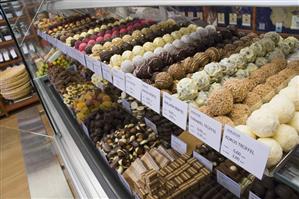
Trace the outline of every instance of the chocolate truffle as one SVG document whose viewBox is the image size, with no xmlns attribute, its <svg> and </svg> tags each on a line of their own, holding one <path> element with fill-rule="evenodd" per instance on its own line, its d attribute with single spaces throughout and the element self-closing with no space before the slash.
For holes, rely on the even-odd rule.
<svg viewBox="0 0 299 199">
<path fill-rule="evenodd" d="M 181 63 L 175 63 L 177 64 L 172 64 L 168 69 L 168 73 L 171 75 L 174 80 L 179 80 L 185 77 L 186 74 L 184 68 L 183 68 Z"/>
<path fill-rule="evenodd" d="M 203 70 L 198 72 L 197 72 L 193 74 L 191 78 L 195 80 L 196 80 L 196 81 L 198 85 L 199 90 L 207 90 L 209 88 L 210 84 L 210 78 L 208 74 Z"/>
<path fill-rule="evenodd" d="M 159 56 L 161 59 L 164 65 L 165 66 L 166 66 L 170 65 L 174 63 L 174 60 L 170 53 L 166 52 L 162 52 Z"/>
<path fill-rule="evenodd" d="M 224 88 L 225 88 L 231 91 L 232 94 L 234 99 L 234 102 L 242 102 L 245 98 L 247 95 L 248 91 L 246 85 L 243 80 L 238 79 L 234 78 L 235 79 L 230 79 L 224 82 Z"/>
<path fill-rule="evenodd" d="M 152 57 L 147 60 L 147 64 L 151 72 L 154 72 L 161 71 L 163 67 L 163 63 L 161 59 L 158 56 L 154 56 Z"/>
<path fill-rule="evenodd" d="M 193 58 L 194 58 L 194 59 L 199 65 L 199 67 L 203 67 L 209 63 L 210 61 L 208 54 L 204 52 L 198 52 L 200 53 L 196 53 Z"/>
<path fill-rule="evenodd" d="M 166 44 L 162 38 L 160 37 L 158 37 L 154 39 L 153 44 L 157 47 L 162 47 Z"/>
<path fill-rule="evenodd" d="M 166 34 L 161 38 L 163 39 L 165 43 L 171 43 L 175 40 L 174 39 L 170 34 Z"/>
<path fill-rule="evenodd" d="M 223 88 L 215 90 L 210 94 L 207 104 L 211 112 L 214 116 L 224 115 L 228 113 L 232 110 L 233 106 L 233 96 L 230 91 L 230 90 Z"/>
<path fill-rule="evenodd" d="M 212 62 L 217 61 L 219 61 L 221 57 L 221 55 L 218 50 L 218 49 L 214 47 L 209 47 L 211 48 L 208 48 L 205 52 L 209 57 Z"/>
<path fill-rule="evenodd" d="M 178 31 L 175 31 L 171 33 L 171 35 L 174 39 L 178 39 L 181 38 L 182 34 Z"/>
<path fill-rule="evenodd" d="M 250 109 L 249 109 L 248 105 L 242 104 L 234 104 L 233 107 L 232 111 L 228 114 L 228 117 L 230 117 L 232 121 L 233 121 L 235 125 L 238 125 L 245 124 L 248 117 L 250 113 Z"/>
<path fill-rule="evenodd" d="M 172 55 L 175 55 L 177 53 L 178 49 L 172 44 L 168 44 L 170 43 L 167 44 L 163 47 L 165 50 L 166 51 Z"/>
<path fill-rule="evenodd" d="M 207 72 L 207 75 L 208 73 L 212 81 L 217 81 L 222 78 L 223 74 L 222 72 L 222 68 L 220 64 L 216 62 L 214 62 L 207 64 L 204 68 L 205 72 Z"/>
<path fill-rule="evenodd" d="M 173 81 L 173 79 L 169 73 L 165 72 L 161 72 L 157 74 L 155 78 L 155 86 L 160 89 L 167 89 L 172 85 Z"/>
<path fill-rule="evenodd" d="M 240 56 L 241 55 L 246 58 L 247 62 L 254 62 L 256 58 L 256 55 L 254 51 L 248 47 L 243 48 L 240 52 Z"/>
<path fill-rule="evenodd" d="M 197 82 L 195 80 L 188 78 L 184 78 L 180 80 L 177 85 L 178 98 L 182 100 L 192 100 L 197 96 L 198 92 Z"/>
</svg>

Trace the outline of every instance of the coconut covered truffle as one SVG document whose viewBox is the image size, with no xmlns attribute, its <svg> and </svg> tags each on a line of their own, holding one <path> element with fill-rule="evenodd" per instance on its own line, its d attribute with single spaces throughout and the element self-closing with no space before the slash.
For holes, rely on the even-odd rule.
<svg viewBox="0 0 299 199">
<path fill-rule="evenodd" d="M 121 70 L 126 73 L 132 73 L 134 71 L 135 67 L 132 61 L 128 60 L 126 60 L 122 62 L 121 65 Z"/>
<path fill-rule="evenodd" d="M 204 71 L 200 71 L 193 74 L 191 78 L 195 80 L 197 82 L 199 90 L 205 90 L 209 88 L 210 82 L 210 78 L 208 74 L 203 70 Z"/>
<path fill-rule="evenodd" d="M 161 72 L 157 74 L 155 78 L 155 86 L 160 89 L 168 89 L 173 83 L 173 79 L 169 73 L 165 72 Z"/>
<path fill-rule="evenodd" d="M 283 155 L 283 151 L 281 147 L 277 141 L 271 138 L 259 138 L 258 141 L 266 145 L 270 150 L 266 166 L 268 167 L 266 168 L 270 168 L 276 165 L 281 159 Z"/>
<path fill-rule="evenodd" d="M 284 152 L 287 152 L 291 150 L 297 143 L 298 135 L 296 131 L 293 127 L 290 126 L 285 124 L 280 124 L 282 125 L 279 125 L 274 134 L 273 139 L 274 139 L 279 143 L 282 148 Z"/>
<path fill-rule="evenodd" d="M 234 103 L 233 108 L 229 114 L 228 115 L 234 123 L 236 125 L 245 124 L 248 117 L 250 113 L 250 110 L 248 106 L 244 104 L 235 104 Z"/>
<path fill-rule="evenodd" d="M 259 85 L 255 87 L 252 91 L 252 92 L 257 94 L 262 97 L 263 102 L 267 102 L 275 95 L 274 88 L 273 89 L 270 85 L 264 84 L 259 84 Z"/>
<path fill-rule="evenodd" d="M 299 75 L 298 75 L 294 77 L 289 81 L 288 86 L 291 87 L 296 87 L 294 88 L 299 89 Z"/>
<path fill-rule="evenodd" d="M 120 66 L 122 62 L 122 56 L 120 55 L 113 55 L 110 59 L 110 65 L 113 67 L 120 67 Z"/>
<path fill-rule="evenodd" d="M 298 111 L 299 111 L 299 92 L 298 92 L 299 90 L 293 87 L 287 87 L 283 89 L 279 92 L 279 95 L 283 95 L 285 96 L 292 101 L 295 107 L 295 110 Z"/>
<path fill-rule="evenodd" d="M 280 124 L 281 123 L 286 123 L 290 121 L 293 117 L 295 113 L 295 107 L 292 101 L 285 96 L 279 95 L 277 95 L 269 102 L 267 106 L 271 111 L 272 112 L 278 116 Z"/>
<path fill-rule="evenodd" d="M 254 139 L 256 139 L 256 136 L 248 126 L 244 125 L 239 125 L 234 128 L 236 129 L 240 132 Z"/>
<path fill-rule="evenodd" d="M 224 126 L 225 124 L 233 127 L 234 126 L 234 122 L 228 117 L 226 116 L 218 116 L 213 118 L 215 119 L 215 120 L 223 124 Z"/>
<path fill-rule="evenodd" d="M 195 80 L 188 78 L 184 78 L 180 80 L 177 85 L 177 90 L 178 98 L 182 100 L 192 100 L 196 97 L 198 93 L 198 89 L 197 82 Z"/>
<path fill-rule="evenodd" d="M 254 134 L 258 136 L 259 137 L 269 137 L 273 136 L 274 132 L 279 125 L 279 121 L 278 116 L 272 113 L 269 109 L 264 108 L 255 111 L 249 116 L 246 122 L 246 125 L 253 130 Z"/>
<path fill-rule="evenodd" d="M 207 104 L 211 112 L 214 116 L 224 115 L 228 113 L 232 110 L 233 106 L 233 96 L 229 90 L 225 88 L 221 88 L 221 89 L 214 90 L 209 97 Z"/>
<path fill-rule="evenodd" d="M 175 63 L 177 64 L 172 64 L 168 69 L 168 73 L 171 75 L 174 80 L 179 80 L 185 77 L 186 73 L 185 75 L 185 71 L 184 69 L 180 63 Z"/>
<path fill-rule="evenodd" d="M 234 100 L 234 102 L 242 102 L 245 98 L 247 95 L 248 91 L 246 85 L 243 80 L 238 79 L 234 78 L 235 79 L 230 79 L 225 81 L 223 87 L 229 90 L 230 90 L 233 96 Z"/>
<path fill-rule="evenodd" d="M 297 130 L 298 135 L 299 133 L 299 112 L 295 112 L 294 116 L 293 117 L 289 122 L 288 124 Z"/>
<path fill-rule="evenodd" d="M 245 104 L 249 107 L 251 111 L 258 109 L 262 104 L 262 99 L 258 94 L 251 92 L 249 92 L 243 102 Z"/>
</svg>

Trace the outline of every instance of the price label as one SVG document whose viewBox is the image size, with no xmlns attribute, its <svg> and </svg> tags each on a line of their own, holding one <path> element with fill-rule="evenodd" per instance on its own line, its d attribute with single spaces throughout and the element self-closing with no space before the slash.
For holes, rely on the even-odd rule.
<svg viewBox="0 0 299 199">
<path fill-rule="evenodd" d="M 103 63 L 102 66 L 102 72 L 103 78 L 111 83 L 113 83 L 112 78 L 111 67 L 110 67 L 107 65 Z"/>
<path fill-rule="evenodd" d="M 4 36 L 4 38 L 6 41 L 11 40 L 12 40 L 12 36 L 11 35 L 8 35 Z"/>
<path fill-rule="evenodd" d="M 213 163 L 200 154 L 195 151 L 193 151 L 193 157 L 195 158 L 201 163 L 209 170 L 212 171 L 213 169 Z"/>
<path fill-rule="evenodd" d="M 221 153 L 226 157 L 257 177 L 257 178 L 262 179 L 269 153 L 269 148 L 265 145 L 246 135 L 239 132 L 231 126 L 225 125 L 224 130 L 223 138 L 221 148 Z"/>
<path fill-rule="evenodd" d="M 275 27 L 275 31 L 278 32 L 282 32 L 282 23 L 280 22 L 278 23 L 276 23 Z"/>
<path fill-rule="evenodd" d="M 225 14 L 223 13 L 217 13 L 217 23 L 220 24 L 225 24 Z"/>
<path fill-rule="evenodd" d="M 29 48 L 32 52 L 36 52 L 36 51 L 32 43 L 29 44 Z"/>
<path fill-rule="evenodd" d="M 146 125 L 150 128 L 157 134 L 158 134 L 158 132 L 156 124 L 155 124 L 149 119 L 145 117 L 144 120 Z"/>
<path fill-rule="evenodd" d="M 160 94 L 160 90 L 144 82 L 142 82 L 141 99 L 142 104 L 143 104 L 150 108 L 159 114 L 160 114 L 160 103 L 161 99 Z"/>
<path fill-rule="evenodd" d="M 122 107 L 127 111 L 130 113 L 132 112 L 130 103 L 125 99 L 123 99 L 122 102 Z"/>
<path fill-rule="evenodd" d="M 297 29 L 298 31 L 299 27 L 299 15 L 294 15 L 292 16 L 291 29 Z"/>
<path fill-rule="evenodd" d="M 235 13 L 229 13 L 229 24 L 233 25 L 237 25 L 237 14 Z"/>
<path fill-rule="evenodd" d="M 23 52 L 25 55 L 29 53 L 28 49 L 26 44 L 25 43 L 22 47 Z"/>
<path fill-rule="evenodd" d="M 189 107 L 189 129 L 188 129 L 190 133 L 210 146 L 219 152 L 220 148 L 221 138 L 222 132 L 221 134 L 222 128 L 222 124 L 219 122 L 199 111 L 198 111 L 196 107 L 195 107 L 191 105 Z"/>
<path fill-rule="evenodd" d="M 165 117 L 183 129 L 186 130 L 187 119 L 188 105 L 187 103 L 180 100 L 173 96 L 172 96 L 165 92 L 163 92 L 163 100 L 162 113 L 164 117 Z"/>
<path fill-rule="evenodd" d="M 87 55 L 85 55 L 86 65 L 86 67 L 90 70 L 94 72 L 94 59 L 93 59 Z"/>
<path fill-rule="evenodd" d="M 259 29 L 261 30 L 265 30 L 265 23 L 259 23 Z"/>
<path fill-rule="evenodd" d="M 241 188 L 240 184 L 236 182 L 218 170 L 216 171 L 217 173 L 217 182 L 234 194 L 236 196 L 239 198 L 240 198 L 241 192 Z"/>
<path fill-rule="evenodd" d="M 11 49 L 10 52 L 11 56 L 13 59 L 17 58 L 17 55 L 14 49 Z"/>
<path fill-rule="evenodd" d="M 50 36 L 48 38 L 48 42 L 52 44 L 52 45 L 56 47 L 56 43 L 58 41 L 56 39 Z"/>
<path fill-rule="evenodd" d="M 68 49 L 67 47 L 68 47 L 66 44 L 58 40 L 57 43 L 57 48 L 61 50 L 59 51 L 61 51 L 66 54 Z"/>
<path fill-rule="evenodd" d="M 194 18 L 194 14 L 193 11 L 190 11 L 187 13 L 189 18 L 193 19 Z"/>
<path fill-rule="evenodd" d="M 112 68 L 113 76 L 113 85 L 120 89 L 120 90 L 125 91 L 125 73 L 120 70 L 116 69 L 117 68 Z"/>
<path fill-rule="evenodd" d="M 251 15 L 249 14 L 243 14 L 242 17 L 242 25 L 245 26 L 251 26 Z"/>
<path fill-rule="evenodd" d="M 93 66 L 94 72 L 95 74 L 101 76 L 99 77 L 103 77 L 102 70 L 102 65 L 100 61 L 94 60 L 93 61 Z"/>
<path fill-rule="evenodd" d="M 203 20 L 203 12 L 197 12 L 197 17 L 201 20 Z"/>
<path fill-rule="evenodd" d="M 125 89 L 127 94 L 131 95 L 131 96 L 140 101 L 141 99 L 142 82 L 142 81 L 131 74 L 130 73 L 126 73 L 126 84 L 125 82 L 126 89 Z"/>
<path fill-rule="evenodd" d="M 248 199 L 262 199 L 260 197 L 253 193 L 254 192 L 249 191 L 249 195 Z"/>
<path fill-rule="evenodd" d="M 9 61 L 10 60 L 9 56 L 8 51 L 4 51 L 6 52 L 3 52 L 3 56 L 5 61 Z"/>
<path fill-rule="evenodd" d="M 90 137 L 88 129 L 84 123 L 82 123 L 81 126 L 84 132 L 89 139 Z"/>
<path fill-rule="evenodd" d="M 83 66 L 86 66 L 85 55 L 81 52 L 78 50 L 76 50 L 74 51 L 75 55 L 74 59 L 75 59 L 80 62 Z"/>
<path fill-rule="evenodd" d="M 180 139 L 174 135 L 172 133 L 171 138 L 171 147 L 175 150 L 181 154 L 185 154 L 187 151 L 187 144 Z"/>
</svg>

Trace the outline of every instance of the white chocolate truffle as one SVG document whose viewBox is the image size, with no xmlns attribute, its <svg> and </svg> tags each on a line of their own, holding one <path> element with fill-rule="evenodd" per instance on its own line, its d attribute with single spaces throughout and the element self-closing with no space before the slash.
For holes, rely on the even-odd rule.
<svg viewBox="0 0 299 199">
<path fill-rule="evenodd" d="M 145 61 L 145 60 L 142 56 L 138 55 L 134 57 L 132 61 L 135 66 L 138 66 L 144 63 Z"/>
<path fill-rule="evenodd" d="M 268 32 L 264 34 L 264 38 L 268 38 L 272 40 L 275 44 L 279 44 L 278 43 L 280 40 L 280 35 L 276 32 L 271 31 L 269 32 Z"/>
<path fill-rule="evenodd" d="M 193 43 L 193 41 L 189 35 L 184 35 L 181 39 L 181 41 L 187 44 L 189 44 Z"/>
<path fill-rule="evenodd" d="M 132 60 L 134 56 L 132 52 L 132 51 L 127 50 L 122 53 L 122 57 L 123 61 L 126 60 Z"/>
<path fill-rule="evenodd" d="M 294 77 L 289 81 L 288 86 L 291 87 L 295 87 L 298 91 L 299 87 L 299 75 L 298 75 Z"/>
<path fill-rule="evenodd" d="M 264 144 L 269 147 L 270 150 L 266 166 L 268 167 L 266 168 L 270 168 L 276 165 L 281 159 L 283 155 L 283 151 L 281 147 L 277 141 L 271 138 L 259 138 L 258 141 Z"/>
<path fill-rule="evenodd" d="M 172 44 L 168 44 L 170 43 L 166 44 L 163 48 L 163 49 L 172 55 L 174 55 L 178 52 L 177 51 L 176 47 Z"/>
<path fill-rule="evenodd" d="M 181 36 L 186 35 L 190 33 L 190 30 L 188 28 L 184 27 L 183 27 L 179 29 L 179 32 L 183 35 Z"/>
<path fill-rule="evenodd" d="M 275 47 L 275 43 L 270 39 L 268 38 L 264 38 L 260 40 L 259 43 L 262 44 L 264 51 L 269 52 L 273 51 Z"/>
<path fill-rule="evenodd" d="M 197 27 L 197 25 L 193 24 L 190 24 L 190 26 L 189 24 L 187 28 L 191 31 L 190 32 L 196 31 Z"/>
<path fill-rule="evenodd" d="M 163 39 L 165 43 L 171 43 L 175 40 L 174 39 L 170 34 L 166 34 L 164 35 L 163 35 L 162 39 Z"/>
<path fill-rule="evenodd" d="M 254 111 L 250 116 L 249 116 L 246 122 L 246 124 L 249 128 L 253 130 L 254 134 L 255 134 L 259 137 L 265 138 L 263 137 L 269 137 L 273 136 L 274 132 L 278 126 L 279 125 L 279 121 L 277 115 L 274 114 L 269 110 L 265 108 Z"/>
<path fill-rule="evenodd" d="M 153 44 L 157 47 L 162 47 L 166 44 L 162 38 L 160 37 L 158 37 L 154 39 Z"/>
<path fill-rule="evenodd" d="M 207 37 L 209 33 L 207 29 L 200 27 L 199 26 L 196 30 L 196 32 L 198 32 L 200 34 L 201 38 L 206 37 Z"/>
<path fill-rule="evenodd" d="M 248 47 L 243 48 L 240 52 L 240 56 L 241 55 L 246 58 L 247 62 L 254 62 L 256 58 L 256 55 L 253 50 Z"/>
<path fill-rule="evenodd" d="M 174 39 L 178 39 L 181 38 L 182 34 L 178 31 L 175 31 L 171 33 L 171 35 Z"/>
<path fill-rule="evenodd" d="M 247 70 L 249 74 L 258 69 L 258 68 L 255 64 L 251 63 L 249 63 L 246 69 Z"/>
<path fill-rule="evenodd" d="M 239 68 L 243 68 L 245 67 L 247 63 L 246 58 L 239 54 L 232 54 L 228 59 L 229 62 L 233 64 L 238 68 L 241 69 Z"/>
<path fill-rule="evenodd" d="M 223 86 L 219 83 L 214 82 L 216 83 L 211 84 L 209 91 L 208 90 L 209 96 L 214 90 L 219 89 Z"/>
<path fill-rule="evenodd" d="M 216 31 L 216 27 L 213 25 L 208 25 L 204 28 L 208 30 L 209 34 L 215 33 Z"/>
<path fill-rule="evenodd" d="M 121 65 L 121 70 L 126 73 L 131 73 L 133 72 L 135 68 L 133 63 L 131 62 L 133 61 L 127 60 L 126 60 L 122 62 Z"/>
<path fill-rule="evenodd" d="M 285 55 L 286 55 L 290 54 L 292 49 L 291 48 L 288 44 L 289 43 L 287 43 L 283 41 L 279 42 L 278 46 L 282 51 L 284 54 Z"/>
<path fill-rule="evenodd" d="M 206 104 L 208 97 L 208 96 L 207 92 L 201 91 L 198 93 L 197 99 L 196 97 L 195 101 L 198 106 L 202 106 Z"/>
<path fill-rule="evenodd" d="M 114 55 L 110 58 L 110 65 L 113 67 L 120 67 L 121 64 L 123 60 L 122 61 L 122 56 L 120 55 L 116 55 L 118 54 Z"/>
<path fill-rule="evenodd" d="M 233 75 L 237 70 L 237 69 L 236 65 L 230 62 L 228 58 L 223 58 L 225 59 L 222 59 L 219 63 L 221 66 L 223 70 L 223 73 L 227 75 Z"/>
<path fill-rule="evenodd" d="M 174 45 L 174 47 L 179 49 L 184 47 L 186 44 L 182 41 L 180 39 L 176 39 L 172 44 Z"/>
<path fill-rule="evenodd" d="M 290 46 L 291 50 L 292 53 L 296 48 L 297 48 L 299 47 L 299 43 L 298 39 L 292 36 L 287 37 L 284 41 L 285 42 Z"/>
<path fill-rule="evenodd" d="M 285 56 L 283 52 L 279 48 L 275 48 L 274 51 L 269 52 L 266 56 L 266 58 L 270 61 L 272 61 L 274 59 L 285 59 Z"/>
<path fill-rule="evenodd" d="M 216 62 L 214 62 L 207 64 L 204 68 L 204 70 L 210 77 L 213 81 L 218 81 L 223 76 L 222 69 L 221 65 L 220 64 Z"/>
<path fill-rule="evenodd" d="M 283 95 L 290 99 L 294 104 L 296 112 L 297 111 L 299 111 L 299 89 L 297 89 L 293 87 L 287 87 L 283 89 L 278 93 L 281 95 Z"/>
<path fill-rule="evenodd" d="M 237 130 L 246 135 L 254 139 L 256 139 L 256 136 L 248 126 L 244 125 L 239 125 L 235 127 Z"/>
<path fill-rule="evenodd" d="M 285 124 L 280 124 L 282 125 L 279 125 L 274 134 L 273 139 L 274 139 L 279 143 L 282 148 L 284 152 L 287 152 L 291 150 L 297 143 L 298 135 L 296 129 L 290 126 Z"/>
<path fill-rule="evenodd" d="M 143 56 L 144 59 L 147 60 L 152 57 L 154 56 L 154 52 L 153 54 L 150 50 L 149 52 L 146 52 Z"/>
<path fill-rule="evenodd" d="M 197 83 L 199 90 L 204 90 L 208 89 L 208 88 L 210 84 L 210 78 L 208 74 L 203 70 L 198 72 L 197 72 L 193 74 L 191 78 L 194 79 Z"/>
<path fill-rule="evenodd" d="M 288 124 L 297 130 L 298 136 L 299 134 L 299 112 L 295 112 L 294 116 L 290 121 Z"/>
<path fill-rule="evenodd" d="M 286 96 L 281 95 L 277 95 L 269 102 L 267 107 L 271 110 L 272 113 L 276 114 L 279 119 L 279 122 L 282 123 L 286 123 L 290 121 L 293 117 L 295 112 L 295 107 L 291 100 L 286 97 Z"/>
<path fill-rule="evenodd" d="M 182 100 L 192 100 L 196 97 L 198 93 L 198 89 L 197 82 L 194 80 L 190 78 L 183 78 L 178 82 L 177 87 L 178 98 Z"/>
<path fill-rule="evenodd" d="M 248 71 L 243 69 L 239 69 L 239 71 L 238 69 L 235 75 L 237 78 L 241 78 L 241 79 L 245 78 L 249 76 L 249 72 Z"/>
<path fill-rule="evenodd" d="M 190 34 L 190 38 L 193 40 L 200 40 L 201 39 L 201 35 L 197 32 L 194 32 Z"/>
<path fill-rule="evenodd" d="M 132 50 L 132 52 L 134 56 L 141 55 L 142 56 L 145 52 L 145 51 L 142 46 L 136 45 L 138 46 L 134 46 Z"/>
<path fill-rule="evenodd" d="M 162 53 L 165 52 L 165 49 L 161 47 L 159 47 L 155 49 L 154 52 L 155 55 L 158 56 Z"/>
<path fill-rule="evenodd" d="M 257 57 L 256 62 L 255 60 L 255 65 L 259 67 L 264 65 L 269 62 L 268 61 L 266 58 L 262 57 Z"/>
<path fill-rule="evenodd" d="M 149 51 L 153 52 L 156 47 L 152 42 L 147 42 L 143 44 L 143 49 L 148 52 Z"/>
<path fill-rule="evenodd" d="M 256 55 L 257 56 L 261 56 L 262 58 L 265 54 L 265 52 L 262 45 L 258 42 L 253 42 L 255 43 L 251 44 L 249 48 L 253 50 Z"/>
</svg>

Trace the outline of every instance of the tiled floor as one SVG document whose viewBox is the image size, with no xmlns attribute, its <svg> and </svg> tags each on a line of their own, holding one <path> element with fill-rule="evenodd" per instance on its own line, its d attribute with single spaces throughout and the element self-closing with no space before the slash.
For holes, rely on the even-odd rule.
<svg viewBox="0 0 299 199">
<path fill-rule="evenodd" d="M 39 114 L 42 108 L 39 104 L 38 106 L 30 107 L 9 117 L 0 120 L 0 143 L 1 149 L 0 157 L 1 161 L 0 170 L 0 199 L 21 198 L 73 198 L 73 196 L 68 185 L 53 148 L 52 141 L 53 132 L 45 114 Z"/>
</svg>

